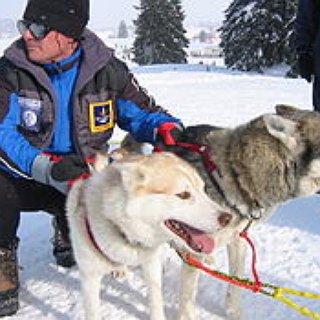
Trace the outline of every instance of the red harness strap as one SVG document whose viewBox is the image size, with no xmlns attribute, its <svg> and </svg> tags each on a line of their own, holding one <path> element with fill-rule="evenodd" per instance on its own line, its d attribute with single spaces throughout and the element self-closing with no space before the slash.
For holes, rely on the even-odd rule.
<svg viewBox="0 0 320 320">
<path fill-rule="evenodd" d="M 92 230 L 90 226 L 89 220 L 87 215 L 87 211 L 85 208 L 85 212 L 84 221 L 86 230 L 89 238 L 91 242 L 94 247 L 101 255 L 106 256 L 100 248 L 93 234 Z M 77 181 L 88 179 L 90 176 L 90 174 L 84 174 L 82 175 L 76 179 L 71 181 L 70 186 Z M 80 201 L 83 201 L 83 186 L 81 186 L 80 193 L 81 191 L 80 197 Z"/>
<path fill-rule="evenodd" d="M 190 143 L 186 143 L 178 142 L 177 145 L 188 149 L 191 151 L 197 152 L 198 154 L 202 155 L 205 166 L 208 172 L 211 173 L 217 170 L 217 167 L 215 163 L 211 160 L 210 153 L 210 149 L 208 145 L 194 144 Z"/>
<path fill-rule="evenodd" d="M 68 185 L 68 186 L 70 189 L 72 185 L 78 181 L 88 179 L 90 177 L 90 173 L 84 173 L 82 174 L 78 177 L 76 179 L 70 180 L 67 181 Z"/>
<path fill-rule="evenodd" d="M 254 278 L 255 284 L 258 290 L 256 291 L 260 291 L 262 283 L 260 280 L 257 270 L 256 266 L 257 262 L 257 256 L 254 244 L 252 240 L 250 238 L 247 232 L 244 231 L 240 233 L 240 237 L 246 240 L 246 241 L 249 245 L 251 249 L 252 253 L 251 270 Z"/>
<path fill-rule="evenodd" d="M 205 165 L 207 171 L 211 174 L 218 169 L 215 163 L 211 160 L 210 153 L 210 149 L 208 145 L 197 144 L 191 143 L 177 142 L 175 146 L 187 148 L 189 150 L 197 153 L 201 155 Z M 163 147 L 155 146 L 153 150 L 155 152 L 161 152 L 166 150 Z M 178 156 L 179 156 L 179 152 L 175 152 Z"/>
<path fill-rule="evenodd" d="M 253 243 L 246 232 L 241 232 L 240 237 L 244 238 L 249 244 L 252 250 L 252 262 L 251 267 L 254 278 L 254 282 L 242 280 L 236 277 L 230 276 L 221 272 L 214 270 L 210 269 L 204 265 L 199 261 L 192 257 L 192 255 L 188 253 L 182 255 L 183 260 L 189 264 L 199 269 L 216 278 L 227 282 L 237 286 L 252 290 L 254 292 L 260 292 L 262 288 L 262 283 L 259 278 L 256 268 L 256 251 Z"/>
<path fill-rule="evenodd" d="M 95 239 L 89 223 L 89 221 L 86 215 L 85 218 L 85 224 L 88 236 L 89 236 L 90 240 L 92 243 L 94 247 L 101 255 L 105 256 L 105 255 L 101 249 L 100 248 Z"/>
<path fill-rule="evenodd" d="M 87 215 L 86 215 L 84 220 L 87 233 L 91 242 L 94 247 L 98 252 L 98 253 L 111 263 L 115 265 L 119 264 L 118 263 L 107 256 L 105 252 L 103 252 L 101 248 L 99 246 L 95 238 L 91 228 L 90 225 Z"/>
</svg>

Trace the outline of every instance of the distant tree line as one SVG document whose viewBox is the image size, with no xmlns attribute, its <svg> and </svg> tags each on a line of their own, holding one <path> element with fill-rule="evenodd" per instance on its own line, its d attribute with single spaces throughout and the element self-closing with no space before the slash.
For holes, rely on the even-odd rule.
<svg viewBox="0 0 320 320">
<path fill-rule="evenodd" d="M 266 69 L 279 64 L 286 64 L 291 66 L 288 76 L 295 76 L 296 62 L 295 51 L 293 47 L 294 36 L 293 32 L 298 0 L 233 0 L 225 12 L 225 17 L 220 29 L 221 35 L 221 46 L 227 67 L 245 71 L 253 71 L 262 72 Z M 180 0 L 140 0 L 140 5 L 135 7 L 139 12 L 138 18 L 134 21 L 135 29 L 135 38 L 133 46 L 134 61 L 141 65 L 161 63 L 186 63 L 187 57 L 185 50 L 189 44 L 183 22 L 185 17 Z M 203 32 L 202 39 L 207 35 Z"/>
<path fill-rule="evenodd" d="M 221 33 L 221 45 L 225 59 L 225 63 L 227 67 L 246 71 L 254 71 L 263 72 L 266 68 L 283 63 L 290 65 L 291 69 L 288 75 L 295 76 L 295 54 L 293 49 L 294 33 L 293 34 L 294 23 L 297 7 L 297 0 L 233 0 L 225 12 L 225 18 L 220 29 Z"/>
</svg>

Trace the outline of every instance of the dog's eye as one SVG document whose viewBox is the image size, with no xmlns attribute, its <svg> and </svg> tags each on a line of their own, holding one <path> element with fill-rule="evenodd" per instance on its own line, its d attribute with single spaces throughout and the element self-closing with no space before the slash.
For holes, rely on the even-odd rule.
<svg viewBox="0 0 320 320">
<path fill-rule="evenodd" d="M 185 192 L 178 193 L 175 195 L 181 199 L 186 200 L 184 199 L 189 199 L 191 197 L 191 193 L 187 191 L 183 191 Z"/>
</svg>

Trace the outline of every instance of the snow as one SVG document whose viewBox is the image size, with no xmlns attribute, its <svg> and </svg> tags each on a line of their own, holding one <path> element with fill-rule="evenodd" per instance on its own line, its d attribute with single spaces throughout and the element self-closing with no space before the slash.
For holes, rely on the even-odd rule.
<svg viewBox="0 0 320 320">
<path fill-rule="evenodd" d="M 175 115 L 181 117 L 186 125 L 205 123 L 222 126 L 236 126 L 264 113 L 273 112 L 274 105 L 280 103 L 290 104 L 311 110 L 311 87 L 301 79 L 286 79 L 281 76 L 282 69 L 272 71 L 269 75 L 253 74 L 228 71 L 221 67 L 201 65 L 169 66 L 163 65 L 142 68 L 132 67 L 142 85 L 155 95 L 159 104 L 163 105 Z M 258 270 L 262 281 L 294 289 L 320 293 L 320 257 L 319 253 L 320 233 L 320 197 L 314 196 L 296 200 L 280 206 L 271 219 L 255 227 L 250 233 L 257 248 L 258 258 Z M 16 320 L 44 319 L 49 320 L 83 319 L 83 304 L 81 298 L 78 268 L 66 269 L 56 266 L 52 257 L 50 240 L 52 233 L 49 216 L 42 212 L 38 213 L 23 213 L 19 233 L 21 240 L 19 249 L 21 285 L 21 307 L 18 313 L 9 319 Z M 129 278 L 121 281 L 108 278 L 104 279 L 102 293 L 104 319 L 120 320 L 137 319 L 145 320 L 149 318 L 146 289 L 139 270 L 135 269 Z M 302 320 L 306 318 L 278 301 L 244 290 L 242 303 L 246 311 L 246 320 Z M 224 300 L 226 289 L 226 283 L 201 274 L 198 296 L 198 306 L 202 320 L 209 319 L 218 320 L 225 319 Z M 179 273 L 181 262 L 177 256 L 168 249 L 164 271 L 166 311 L 168 319 L 174 319 L 176 311 Z M 320 301 L 300 298 L 296 301 L 320 314 Z M 217 251 L 216 268 L 226 271 L 226 260 L 225 249 Z M 118 141 L 124 133 L 117 131 L 113 140 Z"/>
</svg>

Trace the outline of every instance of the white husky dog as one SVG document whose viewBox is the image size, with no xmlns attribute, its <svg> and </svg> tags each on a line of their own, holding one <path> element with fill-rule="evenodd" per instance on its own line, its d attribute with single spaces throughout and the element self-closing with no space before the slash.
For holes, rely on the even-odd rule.
<svg viewBox="0 0 320 320">
<path fill-rule="evenodd" d="M 79 267 L 82 285 L 86 319 L 95 320 L 100 319 L 100 302 L 99 295 L 101 278 L 107 273 L 123 271 L 125 266 L 141 265 L 149 291 L 151 320 L 165 320 L 162 293 L 162 274 L 161 249 L 165 243 L 173 242 L 174 246 L 193 253 L 211 254 L 215 244 L 208 234 L 213 235 L 228 224 L 233 217 L 209 198 L 204 191 L 204 183 L 195 169 L 185 161 L 170 153 L 128 156 L 107 166 L 102 165 L 98 157 L 96 169 L 88 179 L 75 183 L 68 196 L 67 207 L 72 242 L 77 263 Z"/>
</svg>

